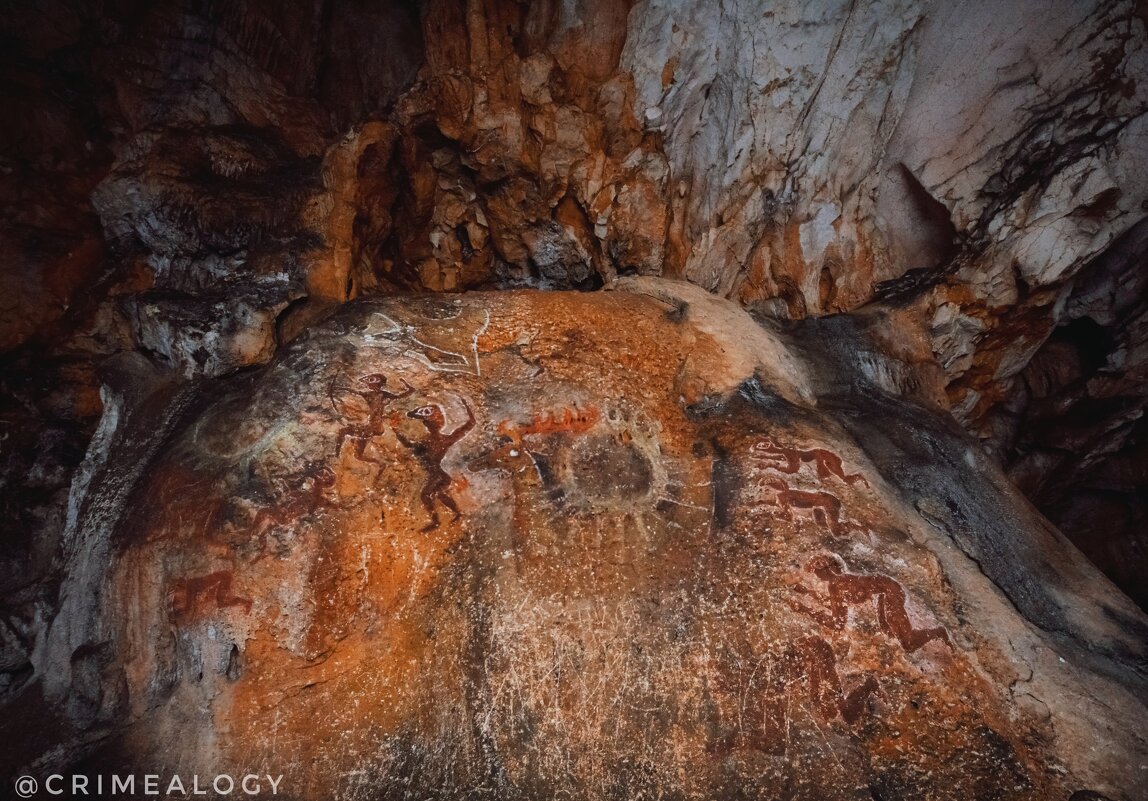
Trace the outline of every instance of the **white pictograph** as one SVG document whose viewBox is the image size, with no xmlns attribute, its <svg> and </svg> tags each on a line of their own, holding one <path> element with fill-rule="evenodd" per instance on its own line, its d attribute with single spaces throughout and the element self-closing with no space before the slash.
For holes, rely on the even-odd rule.
<svg viewBox="0 0 1148 801">
<path fill-rule="evenodd" d="M 417 347 L 404 350 L 404 355 L 415 359 L 434 372 L 466 373 L 480 378 L 481 370 L 478 348 L 479 339 L 489 329 L 491 318 L 489 310 L 483 310 L 483 322 L 472 335 L 470 353 L 462 353 L 441 348 L 424 341 L 417 336 L 417 326 L 398 322 L 384 312 L 375 312 L 371 322 L 361 335 L 366 342 L 395 342 L 403 338 Z"/>
</svg>

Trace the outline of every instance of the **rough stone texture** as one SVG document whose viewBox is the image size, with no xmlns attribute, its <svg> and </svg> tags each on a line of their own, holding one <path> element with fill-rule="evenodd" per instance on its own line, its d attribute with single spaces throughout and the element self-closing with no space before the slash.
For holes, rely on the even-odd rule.
<svg viewBox="0 0 1148 801">
<path fill-rule="evenodd" d="M 741 4 L 637 3 L 629 11 L 623 40 L 615 3 L 508 11 L 506 3 L 430 4 L 423 17 L 428 61 L 397 109 L 409 171 L 421 222 L 400 241 L 428 287 L 468 286 L 467 266 L 504 263 L 511 278 L 534 276 L 546 285 L 580 286 L 590 268 L 605 280 L 624 272 L 679 276 L 773 316 L 795 318 L 856 309 L 877 299 L 917 300 L 913 329 L 927 331 L 935 357 L 945 371 L 954 413 L 1008 462 L 1001 440 L 1040 438 L 1040 427 L 1017 434 L 1015 407 L 1026 402 L 1021 372 L 1054 331 L 1090 313 L 1064 304 L 1078 273 L 1108 250 L 1145 215 L 1145 28 L 1131 4 L 1011 3 L 1006 10 L 960 4 Z M 1067 457 L 1073 482 L 1097 466 L 1097 454 L 1132 452 L 1135 442 L 1104 415 L 1078 410 L 1096 444 L 1090 458 Z M 1124 269 L 1142 275 L 1145 251 L 1142 239 L 1123 237 Z M 1095 541 L 1077 521 L 1088 504 L 1055 515 L 1086 544 Z M 1115 504 L 1140 508 L 1144 481 L 1120 487 Z M 1113 346 L 1111 371 L 1145 394 Z M 589 58 L 571 55 L 574 36 L 593 41 Z M 1134 538 L 1121 537 L 1117 550 L 1144 553 Z M 1144 583 L 1123 573 L 1125 587 L 1137 593 Z M 1122 306 L 1138 297 L 1131 287 L 1119 290 Z M 1124 406 L 1127 420 L 1143 405 L 1137 399 Z M 1064 450 L 1055 440 L 1041 440 L 1036 448 Z M 1106 326 L 1128 337 L 1122 319 Z"/>
<path fill-rule="evenodd" d="M 854 310 L 872 303 L 914 301 L 909 337 L 926 332 L 956 415 L 1005 463 L 1031 473 L 1049 450 L 1065 455 L 1059 471 L 1076 488 L 1106 460 L 1135 460 L 1129 401 L 1122 424 L 1092 416 L 1090 453 L 1078 458 L 1027 415 L 1026 365 L 1074 321 L 1086 318 L 1111 331 L 1108 369 L 1127 385 L 1120 397 L 1144 398 L 1144 383 L 1122 354 L 1144 342 L 1128 318 L 1066 302 L 1091 266 L 1122 260 L 1126 272 L 1142 273 L 1144 238 L 1129 233 L 1145 214 L 1145 23 L 1136 3 L 1016 2 L 1003 9 L 968 3 L 673 3 L 584 0 L 574 3 L 434 0 L 416 7 L 347 1 L 313 4 L 173 2 L 17 5 L 7 17 L 6 91 L 19 122 L 6 130 L 6 215 L 0 225 L 5 306 L 0 343 L 7 350 L 39 335 L 88 361 L 135 348 L 188 375 L 210 375 L 261 362 L 335 302 L 402 289 L 448 290 L 515 285 L 591 288 L 626 272 L 681 277 L 771 316 L 791 319 Z M 1032 496 L 1088 549 L 1095 540 L 1078 521 L 1099 503 L 1116 517 L 1138 519 L 1143 483 L 1109 480 L 1110 500 L 1082 496 L 1058 512 L 1059 490 Z M 1136 294 L 1121 287 L 1098 302 L 1127 306 Z M 65 421 L 90 433 L 92 418 Z"/>
<path fill-rule="evenodd" d="M 358 302 L 309 331 L 264 370 L 216 384 L 198 403 L 124 364 L 117 380 L 144 389 L 114 397 L 74 495 L 64 607 L 36 661 L 47 694 L 77 734 L 69 749 L 108 735 L 92 765 L 147 766 L 149 771 L 281 773 L 289 798 L 541 798 L 704 797 L 864 799 L 1061 798 L 1085 788 L 1115 798 L 1146 798 L 1136 766 L 1148 760 L 1145 617 L 1020 499 L 984 454 L 919 393 L 850 370 L 848 352 L 875 347 L 861 327 L 810 323 L 787 336 L 691 285 L 641 279 L 595 294 L 521 292 Z M 190 409 L 166 446 L 156 449 L 182 408 Z M 900 361 L 872 356 L 892 376 Z M 41 769 L 63 758 L 59 750 L 40 758 Z M 839 347 L 809 349 L 829 336 Z"/>
<path fill-rule="evenodd" d="M 1148 572 L 1144 284 L 1146 254 L 1145 15 L 1138 2 L 858 3 L 437 0 L 421 3 L 332 0 L 310 3 L 105 0 L 10 3 L 0 20 L 0 94 L 9 110 L 0 140 L 0 503 L 11 526 L 0 542 L 0 704 L 49 719 L 60 710 L 36 707 L 47 677 L 36 672 L 64 578 L 78 569 L 67 543 L 68 500 L 99 453 L 98 424 L 114 412 L 100 401 L 137 390 L 100 375 L 109 356 L 143 354 L 162 375 L 136 364 L 128 383 L 199 382 L 265 363 L 345 300 L 400 291 L 521 287 L 594 289 L 627 273 L 682 278 L 774 321 L 823 319 L 821 331 L 861 330 L 871 347 L 842 354 L 824 370 L 860 371 L 866 381 L 951 412 L 1041 510 L 1143 606 Z M 1013 552 L 996 552 L 978 524 L 962 537 L 991 575 Z M 808 342 L 807 359 L 833 343 Z"/>
<path fill-rule="evenodd" d="M 1148 452 L 1145 448 L 1144 398 L 1141 388 L 1148 373 L 1148 353 L 1143 342 L 1146 321 L 1144 251 L 1148 236 L 1148 226 L 1140 222 L 1082 272 L 1064 302 L 1060 323 L 1017 377 L 1013 394 L 993 416 L 997 446 L 1007 457 L 1009 475 L 1060 528 L 1073 533 L 1075 542 L 1144 608 L 1148 608 L 1148 543 L 1145 539 L 1148 517 Z"/>
</svg>

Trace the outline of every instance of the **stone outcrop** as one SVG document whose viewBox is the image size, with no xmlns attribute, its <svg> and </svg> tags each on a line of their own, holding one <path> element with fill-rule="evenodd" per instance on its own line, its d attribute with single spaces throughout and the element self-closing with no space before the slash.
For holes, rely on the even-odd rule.
<svg viewBox="0 0 1148 801">
<path fill-rule="evenodd" d="M 79 565 L 74 535 L 96 544 L 113 523 L 80 511 L 88 487 L 99 487 L 106 435 L 154 390 L 146 440 L 177 421 L 157 418 L 169 403 L 272 361 L 348 301 L 411 292 L 529 288 L 595 290 L 632 276 L 682 279 L 785 331 L 815 385 L 792 384 L 789 405 L 855 404 L 853 378 L 953 417 L 1003 472 L 971 464 L 993 484 L 1012 481 L 1142 608 L 1147 604 L 1144 287 L 1147 252 L 1146 21 L 1140 3 L 1011 2 L 1006 7 L 914 0 L 880 5 L 853 3 L 448 0 L 287 4 L 266 0 L 85 3 L 16 3 L 0 18 L 0 92 L 9 111 L 0 146 L 0 502 L 10 527 L 0 546 L 0 704 L 48 719 L 74 712 L 70 679 L 44 674 L 75 657 L 93 693 L 119 665 L 86 628 L 49 644 L 53 619 L 77 615 L 76 570 L 88 571 L 90 600 L 108 563 Z M 1060 632 L 1036 586 L 1008 572 L 1016 559 L 1031 567 L 1057 535 L 1015 552 L 996 521 L 913 501 L 914 512 L 947 529 L 1028 620 Z M 942 458 L 907 432 L 878 441 L 846 414 L 836 422 L 883 471 Z M 315 476 L 267 475 L 259 492 L 331 498 Z M 116 693 L 83 703 L 92 732 L 125 713 Z M 376 426 L 354 394 L 346 426 Z M 711 388 L 689 385 L 681 394 L 705 408 Z M 739 375 L 765 358 L 735 357 Z M 813 439 L 835 449 L 837 428 Z M 354 435 L 345 447 L 369 457 Z M 27 754 L 49 746 L 29 737 Z M 911 418 L 932 431 L 934 416 Z"/>
<path fill-rule="evenodd" d="M 1136 271 L 1144 258 L 1143 238 L 1129 233 L 1145 214 L 1145 24 L 1135 4 L 1011 3 L 1005 11 L 966 4 L 755 3 L 693 4 L 584 0 L 574 4 L 434 1 L 418 7 L 339 1 L 320 11 L 250 0 L 235 4 L 161 2 L 142 9 L 57 4 L 6 19 L 15 42 L 9 90 L 21 124 L 10 129 L 11 212 L 4 223 L 6 312 L 0 342 L 10 349 L 40 331 L 90 362 L 124 349 L 140 349 L 188 376 L 213 375 L 261 362 L 336 301 L 406 289 L 452 290 L 523 285 L 589 289 L 627 273 L 679 277 L 773 317 L 801 319 L 886 303 L 911 303 L 906 336 L 925 336 L 944 371 L 953 412 L 1004 464 L 1043 474 L 1049 451 L 1074 487 L 1100 463 L 1135 459 L 1137 400 L 1091 425 L 1089 454 L 1065 447 L 1029 416 L 1026 367 L 1045 344 L 1063 340 L 1074 321 L 1086 318 L 1109 331 L 1104 372 L 1130 384 L 1118 397 L 1144 398 L 1143 381 L 1127 365 L 1116 322 L 1068 297 L 1091 275 L 1120 260 Z M 1059 512 L 1039 492 L 1032 497 L 1089 548 L 1082 520 L 1099 504 L 1121 519 L 1136 519 L 1141 481 L 1105 480 L 1106 501 L 1091 495 Z M 66 422 L 91 432 L 91 416 Z M 1123 309 L 1135 293 L 1119 289 Z"/>
<path fill-rule="evenodd" d="M 991 460 L 918 390 L 900 390 L 850 367 L 854 350 L 876 347 L 862 328 L 811 322 L 787 335 L 691 285 L 642 279 L 596 294 L 518 292 L 357 302 L 310 330 L 262 371 L 225 381 L 195 402 L 153 383 L 108 424 L 105 462 L 86 466 L 79 527 L 69 535 L 74 562 L 44 656 L 45 692 L 69 713 L 79 743 L 101 729 L 112 738 L 94 764 L 168 771 L 279 774 L 290 797 L 614 798 L 640 796 L 782 798 L 1063 798 L 1081 789 L 1127 799 L 1145 797 L 1133 766 L 1146 760 L 1145 617 L 1003 482 Z M 188 408 L 169 445 L 155 452 L 162 423 Z M 898 359 L 873 355 L 884 376 L 897 374 Z"/>
<path fill-rule="evenodd" d="M 1032 510 L 942 412 L 849 368 L 848 352 L 871 345 L 862 330 L 809 324 L 786 336 L 689 284 L 644 279 L 620 281 L 611 294 L 515 293 L 405 297 L 354 304 L 307 332 L 264 370 L 227 381 L 197 403 L 141 378 L 138 398 L 108 402 L 106 461 L 86 466 L 75 503 L 81 522 L 68 534 L 73 563 L 45 655 L 46 689 L 78 732 L 110 731 L 104 763 L 160 771 L 281 773 L 289 798 L 355 797 L 628 798 L 645 794 L 685 798 L 904 799 L 1064 799 L 1079 790 L 1143 799 L 1134 766 L 1148 759 L 1145 663 L 1148 620 Z M 191 410 L 162 452 L 154 446 L 182 408 Z M 829 335 L 839 348 L 807 347 Z"/>
</svg>

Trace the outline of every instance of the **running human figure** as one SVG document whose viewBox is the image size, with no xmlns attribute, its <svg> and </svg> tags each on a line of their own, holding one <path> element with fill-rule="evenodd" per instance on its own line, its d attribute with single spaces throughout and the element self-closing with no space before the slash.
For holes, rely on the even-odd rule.
<svg viewBox="0 0 1148 801">
<path fill-rule="evenodd" d="M 280 503 L 263 508 L 256 515 L 251 528 L 260 542 L 260 549 L 252 563 L 261 561 L 268 553 L 268 535 L 276 529 L 292 526 L 302 517 L 317 511 L 331 503 L 326 492 L 337 484 L 336 474 L 328 467 L 319 462 L 309 461 L 291 489 Z"/>
<path fill-rule="evenodd" d="M 849 724 L 854 724 L 863 716 L 869 698 L 880 690 L 876 677 L 869 676 L 848 693 L 844 692 L 841 679 L 837 670 L 836 657 L 830 644 L 819 636 L 810 635 L 788 645 L 782 656 L 781 668 L 777 673 L 783 684 L 783 693 L 789 696 L 788 683 L 804 683 L 807 695 L 823 719 L 830 720 L 839 715 Z"/>
<path fill-rule="evenodd" d="M 894 579 L 881 575 L 863 575 L 846 573 L 842 561 L 834 555 L 819 555 L 810 560 L 805 569 L 827 584 L 828 596 L 821 596 L 799 585 L 796 590 L 813 597 L 829 608 L 829 614 L 791 602 L 789 606 L 811 616 L 820 623 L 833 630 L 840 631 L 846 627 L 849 608 L 875 599 L 879 625 L 886 634 L 896 638 L 906 652 L 913 653 L 932 640 L 939 640 L 952 647 L 947 631 L 942 627 L 914 629 L 905 608 L 906 598 L 904 590 Z"/>
<path fill-rule="evenodd" d="M 472 409 L 464 399 L 463 403 L 469 418 L 448 435 L 442 432 L 446 422 L 442 407 L 436 403 L 417 407 L 406 414 L 408 418 L 420 420 L 427 429 L 428 436 L 421 440 L 411 440 L 396 428 L 394 433 L 401 443 L 413 452 L 425 468 L 427 476 L 420 494 L 422 504 L 430 517 L 430 522 L 420 531 L 427 532 L 438 527 L 440 522 L 436 505 L 436 501 L 455 514 L 452 520 L 458 520 L 461 515 L 457 504 L 448 492 L 452 480 L 450 474 L 443 469 L 442 462 L 449 450 L 473 428 L 476 420 Z"/>
</svg>

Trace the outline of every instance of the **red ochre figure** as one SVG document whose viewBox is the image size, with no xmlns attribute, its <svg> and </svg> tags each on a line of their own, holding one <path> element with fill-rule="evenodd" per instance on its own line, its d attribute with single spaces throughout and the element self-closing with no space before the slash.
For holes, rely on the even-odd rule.
<svg viewBox="0 0 1148 801">
<path fill-rule="evenodd" d="M 803 490 L 793 489 L 780 479 L 766 479 L 763 483 L 776 491 L 776 505 L 782 508 L 787 519 L 792 520 L 792 509 L 810 511 L 817 522 L 829 528 L 834 534 L 840 536 L 848 533 L 853 528 L 841 518 L 841 502 L 837 497 L 829 493 L 817 490 Z"/>
<path fill-rule="evenodd" d="M 810 616 L 826 627 L 836 631 L 845 630 L 849 607 L 876 600 L 878 621 L 882 631 L 897 640 L 908 654 L 916 651 L 932 640 L 939 640 L 952 647 L 947 631 L 942 627 L 923 629 L 914 629 L 905 609 L 906 595 L 900 584 L 887 576 L 850 574 L 845 572 L 843 564 L 837 556 L 821 555 L 810 560 L 805 569 L 827 584 L 828 592 L 826 596 L 821 596 L 799 585 L 797 591 L 810 595 L 830 609 L 828 614 L 790 601 L 791 607 Z"/>
<path fill-rule="evenodd" d="M 599 418 L 599 411 L 594 407 L 584 410 L 576 408 L 564 408 L 560 416 L 557 412 L 534 414 L 529 423 L 521 424 L 506 420 L 499 423 L 497 427 L 498 433 L 511 439 L 515 445 L 521 445 L 524 436 L 565 432 L 570 433 L 583 433 L 592 428 Z"/>
<path fill-rule="evenodd" d="M 340 455 L 341 450 L 347 439 L 355 440 L 354 457 L 361 461 L 374 461 L 365 459 L 364 452 L 371 439 L 385 433 L 388 419 L 387 408 L 392 401 L 411 395 L 414 391 L 404 379 L 400 379 L 404 387 L 402 391 L 394 392 L 387 389 L 387 377 L 380 373 L 373 373 L 359 378 L 357 382 L 366 389 L 356 393 L 368 402 L 368 419 L 365 423 L 344 427 L 337 434 L 336 459 Z"/>
<path fill-rule="evenodd" d="M 436 404 L 422 405 L 408 412 L 407 418 L 420 420 L 427 429 L 428 435 L 424 440 L 412 440 L 396 429 L 395 434 L 399 441 L 413 452 L 425 468 L 427 477 L 420 495 L 422 504 L 430 517 L 430 521 L 421 531 L 426 532 L 438 528 L 439 522 L 436 500 L 454 514 L 453 520 L 458 520 L 461 514 L 456 503 L 448 491 L 452 480 L 450 474 L 443 469 L 441 464 L 449 450 L 471 430 L 475 423 L 475 416 L 470 406 L 463 400 L 469 419 L 448 435 L 442 432 L 446 422 L 442 407 Z"/>
<path fill-rule="evenodd" d="M 266 555 L 266 532 L 280 526 L 288 525 L 313 511 L 325 502 L 325 491 L 336 484 L 336 475 L 331 469 L 309 461 L 295 489 L 287 495 L 286 499 L 278 505 L 261 509 L 255 518 L 253 526 L 256 534 L 264 540 L 258 555 L 254 561 L 258 561 Z"/>
<path fill-rule="evenodd" d="M 715 677 L 715 688 L 720 694 L 720 715 L 727 723 L 727 728 L 712 738 L 706 749 L 712 753 L 728 754 L 739 746 L 773 755 L 785 755 L 791 703 L 803 697 L 811 704 L 813 715 L 827 723 L 839 716 L 848 726 L 857 723 L 867 710 L 867 700 L 880 690 L 878 680 L 870 675 L 849 692 L 844 692 L 835 654 L 830 644 L 816 634 L 785 644 L 780 653 L 767 657 L 763 664 L 756 664 L 751 660 L 732 670 L 727 664 Z"/>
<path fill-rule="evenodd" d="M 823 719 L 830 720 L 839 714 L 848 725 L 857 722 L 864 712 L 868 698 L 879 689 L 878 681 L 872 676 L 866 677 L 862 683 L 847 694 L 843 692 L 841 681 L 836 668 L 836 657 L 829 643 L 820 637 L 811 634 L 790 645 L 783 658 L 785 666 L 781 674 L 790 680 L 803 678 L 807 695 Z"/>
<path fill-rule="evenodd" d="M 202 602 L 209 602 L 213 600 L 219 609 L 230 607 L 242 607 L 246 613 L 251 613 L 252 600 L 232 594 L 231 590 L 233 577 L 231 572 L 224 570 L 205 575 L 181 580 L 177 582 L 168 596 L 172 614 L 177 619 L 192 617 L 199 608 Z"/>
<path fill-rule="evenodd" d="M 860 482 L 868 486 L 866 479 L 861 474 L 846 474 L 839 456 L 827 450 L 818 448 L 804 450 L 776 445 L 771 439 L 767 438 L 751 446 L 753 451 L 760 454 L 773 463 L 772 467 L 780 472 L 791 474 L 798 473 L 802 463 L 812 463 L 816 468 L 818 477 L 824 480 L 832 476 L 836 477 L 849 484 Z"/>
</svg>

